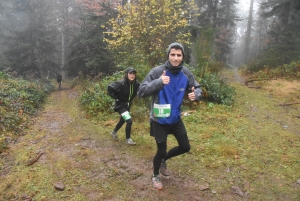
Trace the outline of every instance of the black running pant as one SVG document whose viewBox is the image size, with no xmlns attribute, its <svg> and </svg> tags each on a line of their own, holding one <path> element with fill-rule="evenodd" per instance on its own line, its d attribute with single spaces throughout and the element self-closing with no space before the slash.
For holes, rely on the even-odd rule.
<svg viewBox="0 0 300 201">
<path fill-rule="evenodd" d="M 126 121 L 126 125 L 125 129 L 126 139 L 129 139 L 131 135 L 131 131 L 132 123 L 133 123 L 131 118 L 127 120 Z M 118 130 L 122 127 L 125 122 L 125 121 L 121 115 L 119 121 L 115 127 L 114 131 L 117 132 L 118 132 Z M 117 111 L 120 115 L 125 112 L 128 111 L 129 113 L 130 109 L 131 108 L 127 108 L 123 107 L 121 108 Z"/>
<path fill-rule="evenodd" d="M 176 139 L 178 143 L 178 146 L 174 147 L 167 152 L 167 140 L 163 141 L 165 142 L 160 142 L 156 141 L 157 146 L 157 150 L 156 154 L 153 159 L 154 174 L 157 175 L 159 174 L 159 171 L 162 159 L 167 160 L 170 158 L 189 152 L 190 148 L 190 144 L 188 138 L 185 127 L 182 121 L 179 122 L 173 125 L 162 125 L 154 126 L 154 132 L 165 132 L 172 133 Z M 170 128 L 165 129 L 161 128 L 161 126 L 166 126 Z M 156 121 L 155 124 L 157 124 Z"/>
</svg>

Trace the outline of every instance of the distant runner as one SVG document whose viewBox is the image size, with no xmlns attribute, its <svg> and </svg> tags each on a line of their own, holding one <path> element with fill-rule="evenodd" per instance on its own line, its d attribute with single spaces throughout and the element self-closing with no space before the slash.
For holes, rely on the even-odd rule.
<svg viewBox="0 0 300 201">
<path fill-rule="evenodd" d="M 62 77 L 62 75 L 60 74 L 57 75 L 57 80 L 59 89 L 61 89 Z"/>
</svg>

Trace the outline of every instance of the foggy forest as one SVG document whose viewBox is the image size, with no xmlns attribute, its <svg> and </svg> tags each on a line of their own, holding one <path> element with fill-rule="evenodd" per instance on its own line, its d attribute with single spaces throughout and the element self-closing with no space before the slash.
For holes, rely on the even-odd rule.
<svg viewBox="0 0 300 201">
<path fill-rule="evenodd" d="M 259 200 L 300 201 L 300 122 L 300 0 L 0 0 L 0 200 L 29 201 L 69 200 L 80 201 L 118 200 L 181 201 L 224 201 Z M 154 159 L 161 158 L 163 163 L 157 160 L 155 167 L 168 169 L 172 174 L 154 173 Z M 160 134 L 160 128 L 168 140 L 159 142 L 149 134 Z M 161 124 L 154 119 L 168 118 L 172 114 L 177 120 Z M 168 48 L 172 53 L 167 53 L 167 47 L 177 41 L 180 46 Z M 165 149 L 171 150 L 176 157 L 169 157 Z M 167 137 L 177 131 L 181 131 L 178 135 Z M 179 65 L 171 63 L 172 57 Z M 156 150 L 160 157 L 155 157 Z"/>
<path fill-rule="evenodd" d="M 21 76 L 33 75 L 38 78 L 47 77 L 53 78 L 58 74 L 62 74 L 64 78 L 73 78 L 80 72 L 86 75 L 97 76 L 100 72 L 104 75 L 110 74 L 122 67 L 138 63 L 147 65 L 151 68 L 165 60 L 164 53 L 167 45 L 176 40 L 181 41 L 189 51 L 184 61 L 193 66 L 204 65 L 200 62 L 217 62 L 224 66 L 230 65 L 237 68 L 246 65 L 252 71 L 258 71 L 267 66 L 271 68 L 299 60 L 300 38 L 299 34 L 300 2 L 296 0 L 242 0 L 212 0 L 178 1 L 174 11 L 170 10 L 172 16 L 166 16 L 160 17 L 159 1 L 154 5 L 150 5 L 152 1 L 88 0 L 12 0 L 0 2 L 0 32 L 1 50 L 0 70 L 7 70 Z M 150 11 L 145 7 L 128 15 L 129 5 L 149 4 Z M 169 31 L 162 30 L 162 25 L 169 23 L 163 20 L 168 20 L 173 23 L 173 27 L 166 26 Z M 129 29 L 125 24 L 126 20 L 131 20 L 133 26 Z M 179 31 L 183 34 L 188 34 L 188 37 L 180 37 Z M 183 25 L 177 22 L 187 20 Z M 138 29 L 146 29 L 145 33 Z"/>
</svg>

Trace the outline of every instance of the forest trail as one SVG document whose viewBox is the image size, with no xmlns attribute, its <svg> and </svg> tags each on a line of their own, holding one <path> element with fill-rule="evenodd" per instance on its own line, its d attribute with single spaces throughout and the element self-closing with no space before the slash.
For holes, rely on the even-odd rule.
<svg viewBox="0 0 300 201">
<path fill-rule="evenodd" d="M 61 90 L 55 90 L 50 96 L 44 108 L 35 118 L 26 135 L 20 137 L 18 141 L 10 147 L 9 151 L 1 155 L 1 166 L 0 175 L 2 179 L 0 186 L 0 197 L 4 200 L 55 200 L 66 201 L 73 200 L 79 201 L 83 200 L 96 201 L 101 200 L 118 201 L 125 200 L 174 201 L 231 200 L 247 200 L 247 196 L 241 197 L 229 191 L 223 192 L 217 198 L 212 190 L 200 191 L 199 182 L 183 173 L 176 172 L 169 178 L 162 177 L 162 181 L 165 188 L 159 191 L 152 188 L 150 177 L 152 170 L 152 158 L 138 158 L 133 153 L 139 150 L 141 145 L 129 146 L 122 141 L 114 142 L 109 134 L 116 122 L 99 123 L 89 120 L 79 108 L 76 102 L 80 92 L 75 88 L 70 88 L 64 82 Z M 27 165 L 29 160 L 36 157 L 39 153 L 43 153 L 33 165 Z M 155 152 L 155 148 L 148 145 L 149 152 Z M 63 190 L 56 190 L 54 186 L 60 186 Z M 255 116 L 250 114 L 249 117 L 256 121 Z M 270 115 L 270 120 L 278 118 Z M 295 133 L 299 132 L 295 126 Z"/>
</svg>

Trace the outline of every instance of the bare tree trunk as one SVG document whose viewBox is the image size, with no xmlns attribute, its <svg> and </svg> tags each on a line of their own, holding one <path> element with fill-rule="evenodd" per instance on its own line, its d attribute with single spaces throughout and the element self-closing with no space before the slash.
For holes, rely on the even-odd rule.
<svg viewBox="0 0 300 201">
<path fill-rule="evenodd" d="M 64 25 L 62 26 L 61 39 L 62 49 L 61 54 L 62 52 L 61 57 L 61 74 L 64 79 L 65 77 L 64 69 L 65 63 L 65 38 Z"/>
<path fill-rule="evenodd" d="M 264 19 L 260 18 L 258 20 L 258 30 L 257 37 L 256 52 L 255 57 L 257 58 L 259 56 L 259 52 L 261 48 L 261 42 L 262 34 L 263 24 L 263 20 Z M 260 14 L 261 12 L 262 11 L 257 12 Z"/>
<path fill-rule="evenodd" d="M 290 0 L 283 4 L 283 14 L 281 20 L 281 29 L 282 31 L 285 30 L 289 23 L 291 23 L 292 19 L 291 21 L 293 10 L 292 5 L 293 7 L 292 1 Z"/>
<path fill-rule="evenodd" d="M 212 45 L 211 60 L 213 60 L 214 62 L 215 58 L 215 43 L 216 33 L 217 29 L 216 31 L 217 26 L 216 22 L 217 18 L 217 9 L 219 1 L 220 0 L 214 0 L 213 3 L 213 28 L 214 32 L 213 36 Z"/>
<path fill-rule="evenodd" d="M 293 22 L 293 18 L 296 14 L 295 3 L 293 0 L 291 0 L 290 4 L 289 13 L 288 20 L 288 24 L 291 24 Z"/>
<path fill-rule="evenodd" d="M 234 37 L 232 33 L 233 33 L 235 28 L 231 26 L 230 22 L 229 24 L 230 18 L 231 5 L 232 7 L 233 5 L 234 4 L 230 4 L 229 0 L 226 0 L 226 26 L 225 24 L 226 28 L 226 31 L 230 33 L 229 38 L 230 36 L 230 41 L 233 41 L 234 39 Z M 230 53 L 226 55 L 226 64 L 232 64 L 233 62 L 233 53 L 231 50 Z"/>
<path fill-rule="evenodd" d="M 62 10 L 62 17 L 61 38 L 61 46 L 62 44 L 61 49 L 62 47 L 61 52 L 61 67 L 60 72 L 61 70 L 60 74 L 61 74 L 63 78 L 65 78 L 65 74 L 64 70 L 65 64 L 65 13 L 66 15 L 65 9 L 65 5 L 67 4 L 63 3 Z"/>
<path fill-rule="evenodd" d="M 244 58 L 244 63 L 248 61 L 249 57 L 251 38 L 251 31 L 253 19 L 253 8 L 254 0 L 251 0 L 250 8 L 249 12 L 247 28 L 245 41 Z"/>
</svg>

